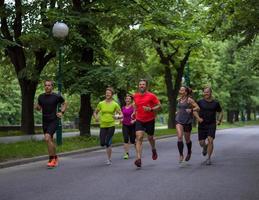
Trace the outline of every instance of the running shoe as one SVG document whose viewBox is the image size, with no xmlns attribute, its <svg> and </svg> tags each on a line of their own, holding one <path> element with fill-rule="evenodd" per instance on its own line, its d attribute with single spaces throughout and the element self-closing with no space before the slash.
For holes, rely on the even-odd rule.
<svg viewBox="0 0 259 200">
<path fill-rule="evenodd" d="M 49 160 L 49 162 L 47 164 L 48 169 L 49 168 L 53 168 L 57 166 L 56 165 L 55 159 L 53 159 Z"/>
<path fill-rule="evenodd" d="M 139 169 L 141 166 L 141 159 L 137 159 L 136 161 L 135 159 L 135 164 Z"/>
<path fill-rule="evenodd" d="M 203 151 L 202 152 L 203 156 L 206 156 L 207 154 L 207 147 L 208 145 L 207 144 L 203 146 Z"/>
<path fill-rule="evenodd" d="M 107 165 L 111 165 L 112 163 L 112 162 L 109 158 L 106 162 L 105 160 L 105 164 Z"/>
<path fill-rule="evenodd" d="M 189 161 L 191 157 L 191 152 L 189 155 L 188 153 L 185 159 L 185 161 Z"/>
<path fill-rule="evenodd" d="M 206 161 L 206 165 L 211 165 L 212 164 L 210 159 L 208 158 Z"/>
<path fill-rule="evenodd" d="M 180 155 L 179 159 L 179 163 L 181 163 L 185 160 L 184 159 L 183 155 Z"/>
<path fill-rule="evenodd" d="M 124 153 L 123 159 L 124 158 L 125 159 L 129 159 L 129 153 Z"/>
<path fill-rule="evenodd" d="M 152 158 L 153 160 L 157 160 L 158 157 L 156 149 L 152 149 Z"/>
</svg>

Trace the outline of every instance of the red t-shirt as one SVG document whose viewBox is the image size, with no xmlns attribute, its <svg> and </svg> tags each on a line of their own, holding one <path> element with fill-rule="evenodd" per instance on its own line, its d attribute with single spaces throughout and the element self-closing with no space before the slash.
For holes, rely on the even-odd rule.
<svg viewBox="0 0 259 200">
<path fill-rule="evenodd" d="M 146 122 L 154 120 L 156 116 L 155 112 L 151 111 L 144 111 L 143 106 L 147 106 L 152 108 L 157 105 L 161 103 L 160 102 L 156 96 L 153 93 L 149 92 L 145 92 L 144 94 L 140 93 L 135 93 L 134 96 L 133 96 L 136 108 L 136 118 L 137 120 L 142 122 Z"/>
</svg>

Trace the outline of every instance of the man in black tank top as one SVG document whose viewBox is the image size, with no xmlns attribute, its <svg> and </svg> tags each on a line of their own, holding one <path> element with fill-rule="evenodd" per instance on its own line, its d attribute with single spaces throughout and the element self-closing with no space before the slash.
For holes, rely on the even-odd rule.
<svg viewBox="0 0 259 200">
<path fill-rule="evenodd" d="M 213 150 L 213 142 L 215 138 L 216 126 L 220 124 L 221 123 L 223 118 L 223 114 L 222 109 L 218 101 L 214 100 L 212 97 L 212 92 L 211 88 L 207 87 L 203 89 L 203 94 L 204 98 L 198 101 L 198 104 L 200 108 L 198 119 L 199 122 L 198 127 L 198 134 L 200 146 L 203 148 L 202 154 L 205 156 L 208 154 L 208 159 L 207 157 L 206 163 L 207 165 L 211 165 L 211 157 Z M 218 120 L 217 117 L 217 112 L 218 114 Z M 207 138 L 207 142 L 206 144 L 206 140 Z"/>
<path fill-rule="evenodd" d="M 48 146 L 49 160 L 48 164 L 46 165 L 49 167 L 56 167 L 58 163 L 58 161 L 56 153 L 56 147 L 53 138 L 53 136 L 56 131 L 58 123 L 58 118 L 62 117 L 66 109 L 67 105 L 63 97 L 60 95 L 52 92 L 53 88 L 53 82 L 49 80 L 46 80 L 44 84 L 45 91 L 46 92 L 38 96 L 38 103 L 35 107 L 37 111 L 42 111 L 42 125 L 44 134 L 44 138 Z M 57 108 L 58 104 L 61 104 L 61 112 L 57 112 Z"/>
</svg>

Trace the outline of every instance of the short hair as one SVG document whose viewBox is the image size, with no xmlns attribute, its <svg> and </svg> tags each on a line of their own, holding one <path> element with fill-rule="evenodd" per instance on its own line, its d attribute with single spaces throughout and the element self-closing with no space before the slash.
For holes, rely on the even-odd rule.
<svg viewBox="0 0 259 200">
<path fill-rule="evenodd" d="M 106 92 L 107 90 L 111 92 L 112 92 L 112 96 L 114 93 L 114 89 L 113 88 L 109 86 L 109 87 L 106 88 Z"/>
<path fill-rule="evenodd" d="M 146 79 L 141 79 L 140 78 L 139 83 L 143 81 L 147 84 L 145 85 L 148 85 L 148 80 Z"/>
<path fill-rule="evenodd" d="M 212 91 L 211 87 L 207 86 L 203 88 L 203 93 L 204 91 L 204 90 L 209 89 L 210 93 L 212 93 Z"/>
<path fill-rule="evenodd" d="M 50 82 L 52 87 L 54 87 L 54 81 L 49 79 L 48 79 L 44 81 L 44 86 L 46 82 Z"/>
</svg>

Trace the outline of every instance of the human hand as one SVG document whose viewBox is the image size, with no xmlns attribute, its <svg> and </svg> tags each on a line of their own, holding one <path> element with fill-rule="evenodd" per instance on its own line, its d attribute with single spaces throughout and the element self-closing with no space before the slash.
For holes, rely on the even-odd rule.
<svg viewBox="0 0 259 200">
<path fill-rule="evenodd" d="M 186 110 L 187 113 L 191 113 L 192 111 L 192 109 L 186 109 Z"/>
<path fill-rule="evenodd" d="M 144 111 L 148 111 L 151 112 L 152 110 L 152 108 L 148 106 L 143 106 Z"/>
<path fill-rule="evenodd" d="M 63 114 L 62 112 L 59 112 L 56 114 L 58 118 L 62 118 Z"/>
<path fill-rule="evenodd" d="M 202 123 L 204 121 L 203 118 L 199 118 L 197 119 L 199 123 Z"/>
</svg>

